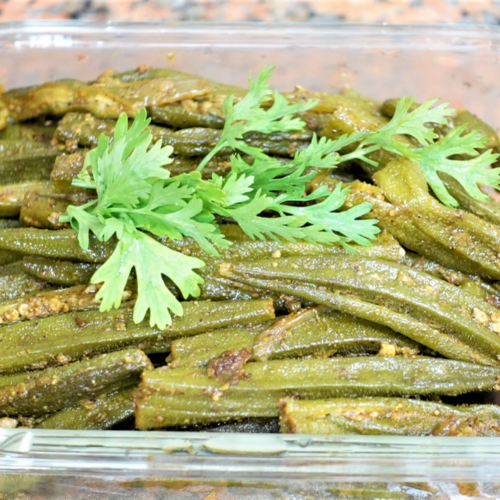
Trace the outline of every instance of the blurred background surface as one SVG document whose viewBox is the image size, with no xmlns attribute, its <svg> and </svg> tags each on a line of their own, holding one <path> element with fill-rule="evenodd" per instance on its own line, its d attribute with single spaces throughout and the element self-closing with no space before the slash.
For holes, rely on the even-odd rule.
<svg viewBox="0 0 500 500">
<path fill-rule="evenodd" d="M 439 23 L 492 24 L 500 24 L 500 0 L 0 0 L 0 22 L 17 21 L 27 19 L 67 19 L 130 21 L 201 21 L 224 22 L 263 21 L 282 22 L 377 23 L 402 23 L 435 24 Z"/>
</svg>

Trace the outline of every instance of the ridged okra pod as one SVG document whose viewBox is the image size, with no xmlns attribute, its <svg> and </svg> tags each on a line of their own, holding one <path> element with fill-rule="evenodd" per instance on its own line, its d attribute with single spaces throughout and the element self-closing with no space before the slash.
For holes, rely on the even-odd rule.
<svg viewBox="0 0 500 500">
<path fill-rule="evenodd" d="M 165 145 L 173 146 L 175 155 L 193 157 L 206 156 L 220 140 L 221 130 L 199 127 L 182 129 L 175 131 L 171 129 L 150 124 L 147 129 L 152 133 L 153 142 L 161 141 Z M 77 146 L 94 148 L 101 133 L 112 136 L 116 122 L 112 120 L 102 120 L 89 115 L 74 113 L 69 113 L 61 120 L 54 137 L 60 142 L 68 145 L 67 149 L 72 152 Z M 306 131 L 301 132 L 278 132 L 270 134 L 263 134 L 255 132 L 246 133 L 244 138 L 247 143 L 255 147 L 261 148 L 267 154 L 289 157 L 293 156 L 296 152 L 307 147 L 312 138 L 312 134 Z M 231 153 L 231 149 L 222 149 L 220 155 L 227 155 Z"/>
<path fill-rule="evenodd" d="M 371 299 L 365 294 L 358 295 L 356 291 L 337 290 L 323 286 L 292 281 L 292 279 L 266 279 L 259 277 L 252 277 L 247 273 L 241 276 L 234 266 L 222 266 L 221 271 L 225 276 L 230 277 L 236 281 L 277 293 L 294 296 L 388 327 L 401 334 L 451 359 L 477 363 L 487 365 L 498 365 L 497 350 L 498 339 L 488 328 L 480 328 L 479 324 L 472 324 L 464 320 L 467 324 L 469 330 L 474 333 L 474 339 L 464 341 L 457 337 L 439 329 L 446 325 L 441 324 L 427 323 L 421 319 L 412 317 L 402 305 L 408 301 L 408 296 L 404 295 L 401 301 L 401 306 L 384 303 L 384 297 L 381 298 L 382 304 L 376 303 L 378 293 L 372 294 Z M 452 318 L 457 323 L 455 316 L 449 310 L 444 319 Z M 484 348 L 488 344 L 493 345 L 488 349 Z M 413 305 L 420 305 L 417 299 Z"/>
<path fill-rule="evenodd" d="M 148 429 L 232 420 L 250 417 L 276 417 L 279 412 L 278 402 L 282 397 L 293 396 L 308 399 L 322 399 L 333 397 L 436 395 L 455 395 L 477 390 L 487 390 L 497 387 L 500 370 L 463 362 L 431 358 L 375 357 L 281 360 L 244 364 L 244 370 L 236 380 L 230 381 L 226 377 L 210 378 L 201 369 L 157 369 L 143 374 L 136 401 L 136 426 L 140 429 Z"/>
<path fill-rule="evenodd" d="M 21 183 L 0 186 L 0 217 L 14 217 L 18 216 L 21 210 L 26 194 L 31 192 L 47 194 L 53 191 L 48 181 L 29 181 Z"/>
<path fill-rule="evenodd" d="M 23 258 L 22 265 L 25 272 L 37 278 L 53 284 L 68 286 L 83 284 L 88 284 L 92 276 L 100 265 L 87 263 L 77 263 L 69 261 L 64 261 L 33 256 L 28 256 Z"/>
<path fill-rule="evenodd" d="M 83 250 L 79 245 L 76 232 L 70 228 L 56 231 L 20 227 L 14 228 L 0 229 L 0 250 L 23 253 L 32 256 L 93 263 L 104 263 L 114 250 L 117 241 L 101 242 L 91 234 L 89 250 Z M 252 240 L 235 224 L 223 224 L 220 228 L 225 237 L 234 244 L 227 249 L 220 249 L 220 260 L 238 260 L 262 258 L 275 256 L 312 255 L 321 253 L 330 255 L 341 254 L 346 254 L 346 250 L 340 245 L 316 245 L 303 241 L 298 241 L 294 243 L 270 241 Z M 387 232 L 381 232 L 371 247 L 356 247 L 359 254 L 374 257 L 397 261 L 404 257 L 404 250 L 398 242 Z M 182 240 L 175 240 L 159 239 L 171 248 L 205 260 L 208 265 L 199 272 L 209 274 L 218 268 L 218 260 L 207 259 L 207 254 L 189 237 Z"/>
<path fill-rule="evenodd" d="M 132 119 L 137 111 L 145 106 L 160 106 L 204 94 L 213 87 L 207 80 L 194 76 L 180 73 L 126 82 L 115 78 L 111 72 L 106 72 L 95 81 L 89 84 L 75 80 L 60 80 L 25 89 L 15 89 L 0 95 L 0 100 L 8 109 L 10 116 L 18 121 L 22 121 L 45 115 L 51 115 L 60 116 L 73 111 L 90 113 L 101 118 L 117 118 L 123 111 Z"/>
<path fill-rule="evenodd" d="M 152 369 L 152 364 L 142 351 L 131 349 L 102 355 L 91 359 L 44 370 L 8 376 L 0 377 L 0 415 L 21 415 L 26 416 L 41 415 L 72 406 L 81 400 L 91 398 L 105 391 L 116 390 L 129 386 L 138 380 L 143 371 Z"/>
<path fill-rule="evenodd" d="M 93 398 L 80 401 L 73 407 L 61 410 L 49 416 L 36 425 L 36 428 L 43 429 L 98 430 L 102 430 L 109 429 L 133 416 L 134 414 L 132 392 L 133 394 L 134 387 L 110 393 L 101 394 Z"/>
<path fill-rule="evenodd" d="M 220 356 L 227 351 L 234 351 L 244 348 L 251 352 L 253 361 L 261 361 L 272 359 L 297 358 L 309 356 L 320 357 L 327 357 L 335 355 L 359 355 L 379 353 L 383 355 L 393 355 L 400 354 L 408 356 L 418 354 L 418 344 L 384 327 L 335 311 L 310 308 L 279 318 L 275 323 L 249 328 L 226 329 L 186 338 L 182 338 L 172 342 L 169 364 L 172 368 L 185 367 L 203 367 L 212 359 Z"/>
<path fill-rule="evenodd" d="M 23 268 L 21 262 L 15 262 L 1 267 L 0 270 L 0 301 L 6 301 L 34 294 L 35 293 L 52 288 L 50 284 L 34 277 L 26 273 Z"/>
<path fill-rule="evenodd" d="M 50 177 L 50 172 L 54 163 L 55 159 L 61 152 L 58 148 L 42 143 L 35 143 L 24 141 L 0 141 L 0 184 L 11 184 L 32 181 L 48 180 Z"/>
<path fill-rule="evenodd" d="M 302 434 L 373 434 L 423 436 L 428 435 L 451 436 L 500 436 L 500 409 L 495 405 L 451 406 L 436 402 L 397 398 L 369 397 L 371 398 L 341 398 L 316 401 L 287 398 L 281 402 L 280 420 L 282 432 Z"/>
<path fill-rule="evenodd" d="M 183 303 L 184 315 L 173 319 L 173 324 L 162 331 L 149 326 L 149 319 L 137 325 L 132 320 L 133 311 L 125 308 L 104 313 L 97 311 L 78 312 L 59 315 L 28 322 L 21 322 L 0 327 L 0 337 L 3 355 L 0 359 L 0 373 L 9 373 L 29 369 L 37 369 L 83 358 L 83 357 L 126 348 L 139 348 L 148 353 L 169 351 L 171 340 L 231 326 L 258 324 L 274 318 L 274 311 L 271 300 L 251 301 L 189 302 Z"/>
<path fill-rule="evenodd" d="M 25 226 L 30 226 L 45 229 L 50 229 L 57 230 L 70 227 L 68 224 L 59 222 L 60 216 L 65 213 L 69 205 L 82 205 L 95 198 L 89 193 L 55 193 L 45 194 L 32 191 L 27 193 L 24 197 L 20 212 L 20 221 Z"/>
<path fill-rule="evenodd" d="M 460 259 L 467 260 L 475 264 L 475 271 L 471 273 L 482 277 L 496 279 L 500 278 L 500 227 L 489 223 L 474 215 L 463 211 L 446 207 L 433 198 L 428 192 L 427 183 L 423 174 L 418 165 L 406 160 L 397 160 L 389 163 L 386 167 L 375 174 L 374 178 L 388 199 L 397 206 L 403 207 L 415 226 L 441 245 L 446 246 Z"/>
<path fill-rule="evenodd" d="M 477 264 L 466 257 L 456 255 L 448 245 L 442 244 L 432 237 L 424 232 L 415 225 L 406 208 L 389 202 L 380 188 L 360 181 L 355 181 L 348 185 L 350 190 L 346 198 L 346 202 L 343 208 L 347 209 L 365 202 L 372 204 L 372 209 L 366 217 L 378 219 L 378 226 L 386 230 L 391 234 L 405 247 L 431 260 L 439 263 L 447 268 L 455 269 L 468 274 L 475 275 L 477 270 Z M 327 185 L 331 191 L 339 183 L 335 179 L 325 176 L 320 176 L 309 186 L 314 189 L 322 185 Z"/>
<path fill-rule="evenodd" d="M 100 301 L 96 300 L 96 295 L 99 289 L 99 285 L 77 285 L 73 287 L 56 290 L 43 291 L 29 296 L 0 302 L 0 324 L 11 323 L 27 320 L 33 320 L 50 316 L 67 313 L 71 311 L 83 311 L 100 308 Z M 122 294 L 122 305 L 134 298 L 135 284 L 132 280 L 127 285 Z"/>
</svg>

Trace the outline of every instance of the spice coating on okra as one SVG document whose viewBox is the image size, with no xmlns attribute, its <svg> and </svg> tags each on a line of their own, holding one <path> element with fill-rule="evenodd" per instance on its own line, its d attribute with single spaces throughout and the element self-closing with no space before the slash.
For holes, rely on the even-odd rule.
<svg viewBox="0 0 500 500">
<path fill-rule="evenodd" d="M 482 189 L 500 189 L 499 140 L 495 130 L 465 109 L 455 110 L 432 99 L 419 104 L 409 97 L 378 101 L 346 89 L 340 93 L 312 92 L 298 85 L 292 92 L 280 93 L 268 87 L 273 68 L 264 68 L 242 88 L 167 69 L 143 66 L 122 73 L 107 71 L 90 82 L 67 79 L 0 93 L 0 307 L 0 412 L 13 424 L 56 429 L 110 429 L 133 416 L 138 430 L 226 424 L 226 431 L 242 429 L 251 421 L 255 430 L 276 426 L 280 415 L 283 433 L 499 436 L 500 412 L 492 406 L 453 407 L 425 399 L 499 389 L 500 355 L 500 205 Z"/>
</svg>

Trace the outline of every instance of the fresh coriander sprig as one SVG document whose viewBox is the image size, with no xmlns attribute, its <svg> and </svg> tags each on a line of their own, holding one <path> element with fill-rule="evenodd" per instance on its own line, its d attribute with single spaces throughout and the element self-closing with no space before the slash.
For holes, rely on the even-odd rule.
<svg viewBox="0 0 500 500">
<path fill-rule="evenodd" d="M 351 251 L 350 242 L 368 246 L 379 231 L 375 220 L 364 219 L 372 207 L 364 203 L 343 211 L 338 211 L 345 203 L 348 190 L 340 185 L 331 193 L 324 186 L 307 195 L 306 186 L 316 173 L 311 168 L 333 169 L 339 164 L 356 158 L 377 165 L 368 155 L 381 148 L 412 159 L 420 164 L 430 184 L 441 199 L 453 203 L 437 176 L 438 171 L 450 173 L 476 198 L 483 197 L 476 184 L 498 185 L 498 169 L 486 170 L 497 157 L 489 151 L 481 154 L 476 151 L 485 144 L 475 133 L 465 135 L 460 127 L 438 142 L 429 123 L 444 123 L 452 111 L 444 105 L 432 107 L 435 101 L 429 101 L 414 109 L 413 98 L 405 98 L 400 101 L 390 122 L 378 131 L 346 135 L 334 140 L 314 137 L 309 146 L 287 163 L 270 157 L 260 149 L 248 146 L 242 139 L 245 133 L 252 131 L 267 133 L 300 130 L 305 125 L 295 114 L 313 108 L 315 102 L 290 105 L 282 95 L 276 92 L 272 95 L 267 83 L 273 68 L 266 68 L 250 84 L 248 95 L 236 103 L 231 95 L 224 103 L 226 122 L 219 142 L 201 163 L 197 171 L 172 177 L 166 167 L 171 161 L 172 148 L 158 143 L 151 147 L 152 138 L 146 127 L 150 122 L 144 109 L 139 111 L 131 127 L 124 113 L 117 122 L 113 141 L 101 134 L 96 148 L 87 154 L 82 172 L 72 184 L 96 190 L 98 199 L 78 207 L 70 206 L 61 221 L 69 222 L 77 232 L 80 245 L 88 249 L 91 232 L 102 242 L 116 236 L 118 242 L 113 254 L 94 275 L 91 282 L 103 284 L 96 297 L 101 300 L 101 310 L 118 307 L 129 275 L 135 269 L 138 286 L 138 295 L 134 311 L 134 321 L 139 322 L 150 312 L 150 323 L 162 328 L 171 323 L 170 311 L 182 315 L 182 305 L 163 279 L 169 278 L 185 298 L 199 296 L 203 280 L 195 271 L 205 265 L 202 260 L 182 254 L 163 245 L 158 238 L 177 239 L 192 237 L 208 255 L 218 256 L 218 250 L 231 245 L 220 231 L 215 216 L 231 217 L 252 238 L 292 241 L 301 239 L 316 243 L 340 243 Z M 248 154 L 252 159 L 249 163 L 236 154 L 231 157 L 231 171 L 225 178 L 214 174 L 211 179 L 203 179 L 200 172 L 212 157 L 225 147 Z M 397 139 L 402 134 L 413 137 L 422 147 L 412 148 Z M 351 153 L 342 154 L 344 147 L 358 143 Z M 274 104 L 266 110 L 260 106 L 272 99 Z M 469 155 L 470 159 L 455 159 L 452 155 Z"/>
</svg>

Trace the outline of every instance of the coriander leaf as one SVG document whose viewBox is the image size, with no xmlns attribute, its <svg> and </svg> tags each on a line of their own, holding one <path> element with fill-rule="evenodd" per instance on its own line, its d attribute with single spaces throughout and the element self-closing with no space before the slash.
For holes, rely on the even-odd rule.
<svg viewBox="0 0 500 500">
<path fill-rule="evenodd" d="M 223 104 L 223 110 L 225 117 L 225 123 L 219 140 L 215 147 L 203 160 L 196 170 L 201 171 L 211 159 L 223 148 L 230 147 L 235 150 L 239 150 L 257 158 L 266 156 L 259 148 L 249 146 L 242 140 L 245 133 L 252 132 L 270 133 L 279 131 L 284 132 L 300 130 L 306 125 L 301 119 L 293 117 L 292 115 L 309 110 L 318 103 L 314 101 L 294 104 L 289 104 L 285 97 L 277 92 L 271 93 L 267 82 L 272 74 L 273 68 L 269 67 L 261 70 L 255 81 L 250 77 L 249 82 L 249 90 L 245 97 L 235 104 L 233 95 L 226 98 Z M 272 106 L 266 110 L 260 104 L 271 100 L 271 94 L 275 97 Z"/>
<path fill-rule="evenodd" d="M 367 139 L 366 143 L 373 144 L 378 144 L 390 151 L 391 143 L 393 147 L 394 145 L 391 140 L 394 135 L 407 135 L 413 137 L 417 142 L 423 146 L 429 145 L 438 137 L 433 128 L 428 126 L 430 124 L 439 124 L 443 125 L 447 123 L 447 118 L 453 115 L 456 112 L 445 103 L 432 107 L 439 99 L 433 99 L 429 100 L 411 110 L 414 105 L 414 97 L 403 97 L 398 102 L 394 114 L 389 123 L 377 131 L 367 134 Z"/>
<path fill-rule="evenodd" d="M 449 193 L 437 173 L 442 171 L 455 178 L 464 188 L 472 198 L 482 201 L 488 201 L 489 197 L 479 188 L 478 183 L 500 189 L 500 168 L 489 168 L 499 156 L 490 149 L 480 154 L 477 150 L 483 148 L 489 139 L 478 131 L 474 131 L 464 134 L 467 125 L 463 125 L 454 129 L 441 139 L 424 148 L 415 148 L 408 151 L 408 157 L 420 165 L 431 188 L 444 205 L 458 207 L 458 202 Z M 457 155 L 469 155 L 467 159 L 449 158 Z"/>
<path fill-rule="evenodd" d="M 123 113 L 118 120 L 113 144 L 109 146 L 107 137 L 103 141 L 100 137 L 98 148 L 92 152 L 90 159 L 100 206 L 107 207 L 117 204 L 130 208 L 136 206 L 140 199 L 147 199 L 151 188 L 148 178 L 167 179 L 170 172 L 162 167 L 172 161 L 170 155 L 174 149 L 170 146 L 162 147 L 160 141 L 148 150 L 152 140 L 151 132 L 145 130 L 150 121 L 147 117 L 146 110 L 142 110 L 138 112 L 131 128 L 125 132 L 125 127 L 129 125 L 127 116 Z M 106 147 L 102 146 L 106 141 Z"/>
<path fill-rule="evenodd" d="M 78 206 L 69 205 L 66 213 L 60 217 L 60 222 L 69 222 L 72 228 L 77 232 L 79 243 L 82 249 L 87 250 L 89 247 L 89 234 L 91 230 L 98 237 L 103 227 L 102 223 L 97 216 L 87 210 L 95 205 L 97 201 L 92 201 L 84 205 Z"/>
<path fill-rule="evenodd" d="M 246 195 L 254 190 L 254 178 L 251 176 L 247 176 L 243 174 L 238 176 L 237 172 L 233 171 L 228 174 L 225 178 L 221 177 L 216 174 L 212 174 L 212 182 L 224 192 L 226 205 L 229 206 L 241 203 L 249 200 L 249 196 Z"/>
<path fill-rule="evenodd" d="M 135 268 L 138 285 L 138 295 L 133 317 L 134 322 L 138 323 L 142 321 L 149 309 L 151 327 L 156 325 L 163 330 L 167 324 L 171 324 L 171 318 L 169 310 L 178 315 L 183 315 L 182 306 L 163 281 L 163 276 L 169 277 L 179 289 L 184 297 L 193 296 L 199 296 L 200 291 L 199 286 L 204 281 L 192 270 L 205 266 L 204 262 L 200 260 L 169 249 L 149 236 L 139 231 L 130 232 L 125 231 L 112 255 L 98 270 L 92 277 L 92 283 L 104 283 L 95 297 L 102 302 L 100 307 L 101 311 L 107 311 L 120 305 L 124 289 L 131 271 Z"/>
<path fill-rule="evenodd" d="M 243 231 L 252 238 L 264 240 L 267 237 L 280 242 L 280 237 L 292 242 L 303 237 L 304 233 L 301 227 L 307 222 L 307 217 L 284 216 L 272 218 L 273 217 L 261 217 L 260 214 L 270 208 L 274 203 L 274 199 L 265 195 L 258 191 L 250 202 L 227 210 L 228 214 L 238 223 Z"/>
<path fill-rule="evenodd" d="M 274 209 L 281 213 L 301 217 L 306 216 L 308 223 L 314 226 L 323 226 L 323 231 L 333 232 L 330 242 L 338 241 L 345 245 L 349 242 L 354 242 L 363 246 L 369 246 L 380 230 L 376 225 L 378 221 L 371 219 L 358 219 L 367 214 L 372 208 L 369 203 L 363 203 L 341 212 L 336 211 L 344 205 L 349 188 L 342 189 L 342 185 L 340 182 L 333 191 L 322 201 L 318 203 L 301 207 L 292 205 L 281 204 Z M 320 197 L 325 194 L 324 191 L 312 193 L 306 200 Z M 285 201 L 292 201 L 287 196 L 276 198 L 276 204 Z"/>
</svg>

